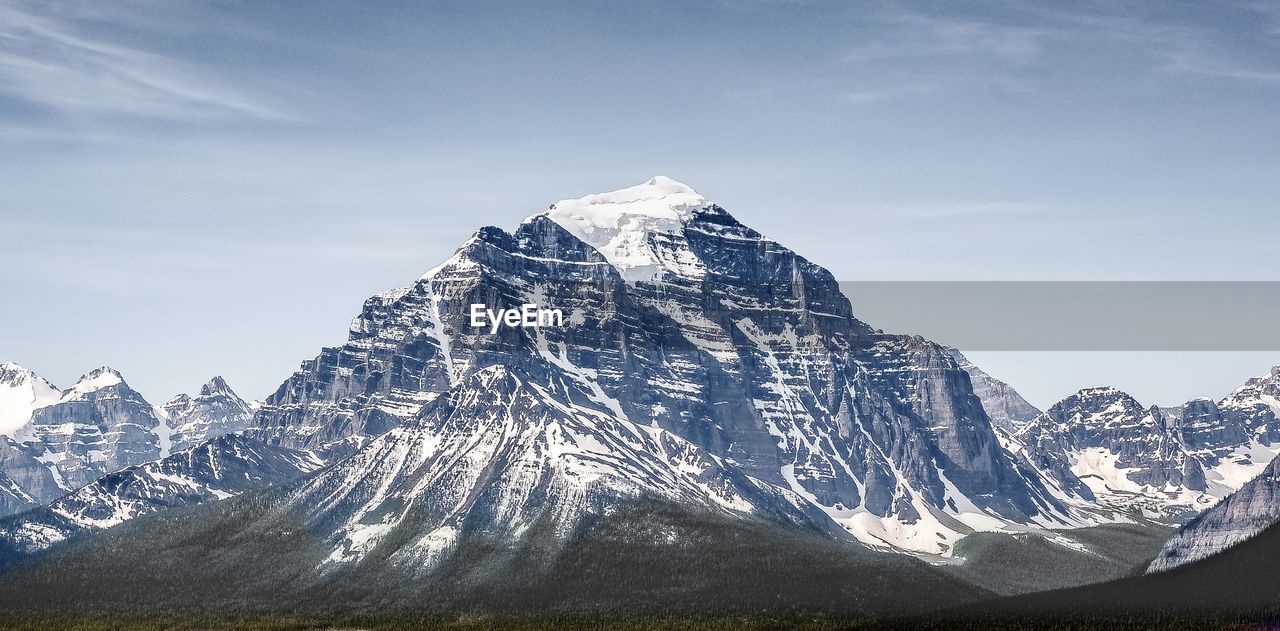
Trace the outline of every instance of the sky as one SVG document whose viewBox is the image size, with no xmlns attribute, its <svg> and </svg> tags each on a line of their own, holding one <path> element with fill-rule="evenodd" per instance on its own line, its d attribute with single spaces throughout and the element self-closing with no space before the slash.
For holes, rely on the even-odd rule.
<svg viewBox="0 0 1280 631">
<path fill-rule="evenodd" d="M 109 363 L 155 404 L 221 373 L 244 397 L 264 397 L 323 346 L 339 345 L 366 296 L 406 284 L 445 258 L 481 224 L 511 228 L 552 201 L 632 185 L 662 173 L 689 184 L 749 225 L 849 280 L 1277 280 L 1280 185 L 1280 4 L 1260 2 L 855 3 L 796 0 L 711 0 L 704 2 L 124 2 L 0 0 L 0 360 L 18 361 L 64 387 L 94 367 Z M 1109 382 L 1149 403 L 1172 404 L 1197 395 L 1218 396 L 1277 362 L 1275 353 L 1154 353 L 1114 354 L 973 352 L 971 358 L 1043 406 L 1082 387 Z"/>
</svg>

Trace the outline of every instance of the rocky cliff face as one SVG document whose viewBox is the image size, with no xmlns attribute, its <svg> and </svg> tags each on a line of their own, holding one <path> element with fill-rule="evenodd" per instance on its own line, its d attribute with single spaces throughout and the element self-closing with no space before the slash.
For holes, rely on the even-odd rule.
<svg viewBox="0 0 1280 631">
<path fill-rule="evenodd" d="M 945 348 L 920 339 L 879 333 L 856 319 L 830 273 L 750 229 L 684 185 L 662 177 L 637 187 L 561 202 L 523 222 L 514 233 L 484 227 L 451 258 L 409 287 L 372 297 L 352 324 L 347 345 L 325 350 L 282 385 L 257 414 L 252 435 L 276 444 L 334 455 L 354 452 L 388 429 L 400 427 L 443 395 L 464 399 L 473 375 L 501 366 L 549 407 L 602 415 L 616 426 L 655 428 L 668 437 L 632 448 L 650 450 L 678 441 L 703 461 L 753 480 L 754 488 L 783 489 L 793 505 L 768 510 L 821 515 L 824 526 L 872 545 L 945 556 L 958 538 L 976 529 L 1080 523 L 1055 490 L 1048 489 L 1032 469 L 1003 450 L 968 376 Z M 530 304 L 562 310 L 564 325 L 535 328 L 471 326 L 471 304 L 495 311 Z M 395 499 L 362 497 L 363 510 L 390 516 L 371 505 L 386 501 L 404 507 L 420 501 L 408 485 Z M 523 491 L 498 489 L 507 479 L 487 476 L 477 493 L 522 497 Z M 387 450 L 386 440 L 410 441 L 400 429 L 368 449 Z M 616 445 L 616 438 L 595 436 L 600 445 Z M 376 460 L 363 450 L 352 462 Z M 549 459 L 555 450 L 533 451 Z"/>
<path fill-rule="evenodd" d="M 995 427 L 1007 435 L 1012 435 L 1028 423 L 1041 414 L 1040 410 L 1028 402 L 1010 385 L 987 374 L 969 360 L 959 350 L 951 349 L 950 353 L 961 369 L 969 375 L 974 393 L 982 403 L 984 409 Z"/>
<path fill-rule="evenodd" d="M 1280 460 L 1273 460 L 1258 477 L 1248 482 L 1236 492 L 1186 525 L 1167 542 L 1148 568 L 1148 573 L 1164 571 L 1208 557 L 1249 539 L 1280 520 Z"/>
<path fill-rule="evenodd" d="M 0 437 L 0 471 L 21 491 L 14 494 L 20 501 L 11 502 L 5 510 L 0 510 L 0 516 L 14 513 L 34 505 L 41 505 L 53 500 L 62 495 L 64 491 L 57 483 L 53 470 L 46 464 L 36 459 L 32 449 L 8 437 Z"/>
<path fill-rule="evenodd" d="M 572 385 L 558 396 L 516 369 L 493 365 L 477 371 L 446 394 L 433 400 L 415 422 L 382 435 L 356 454 L 321 473 L 284 503 L 302 510 L 311 532 L 324 534 L 333 551 L 326 563 L 343 564 L 363 560 L 376 550 L 381 562 L 402 566 L 411 573 L 426 571 L 466 535 L 480 533 L 517 538 L 534 527 L 567 536 L 585 521 L 631 498 L 665 499 L 696 510 L 737 514 L 775 514 L 779 518 L 813 525 L 804 510 L 786 499 L 786 490 L 745 476 L 718 458 L 659 427 L 634 423 L 560 397 L 565 394 L 586 399 L 587 393 Z"/>
<path fill-rule="evenodd" d="M 151 405 L 139 394 L 127 385 L 119 373 L 109 368 L 101 368 L 84 376 L 73 386 L 64 392 L 58 402 L 35 411 L 21 441 L 36 459 L 48 465 L 58 485 L 66 491 L 77 489 L 111 471 L 161 458 L 168 431 L 154 413 Z"/>
<path fill-rule="evenodd" d="M 175 452 L 182 451 L 216 437 L 241 431 L 251 426 L 253 415 L 249 404 L 238 396 L 219 375 L 202 386 L 198 394 L 194 396 L 181 393 L 160 407 L 162 419 L 170 428 L 170 451 Z"/>
<path fill-rule="evenodd" d="M 19 485 L 0 470 L 0 516 L 16 513 L 38 506 L 37 502 Z"/>
</svg>

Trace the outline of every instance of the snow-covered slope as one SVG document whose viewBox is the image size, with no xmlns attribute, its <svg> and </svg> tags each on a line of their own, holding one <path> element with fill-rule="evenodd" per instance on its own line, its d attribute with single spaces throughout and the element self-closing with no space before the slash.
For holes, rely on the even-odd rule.
<svg viewBox="0 0 1280 631">
<path fill-rule="evenodd" d="M 573 235 L 599 252 L 618 272 L 623 279 L 631 281 L 654 280 L 666 269 L 686 271 L 697 268 L 697 257 L 671 258 L 663 255 L 668 252 L 655 244 L 653 239 L 678 238 L 696 210 L 705 210 L 711 207 L 710 202 L 688 186 L 664 176 L 656 176 L 643 184 L 606 193 L 589 195 L 581 198 L 561 200 L 552 205 L 545 215 Z"/>
<path fill-rule="evenodd" d="M 61 396 L 60 391 L 49 382 L 26 368 L 11 362 L 0 363 L 0 435 L 13 437 L 27 424 L 35 410 L 56 402 Z"/>
</svg>

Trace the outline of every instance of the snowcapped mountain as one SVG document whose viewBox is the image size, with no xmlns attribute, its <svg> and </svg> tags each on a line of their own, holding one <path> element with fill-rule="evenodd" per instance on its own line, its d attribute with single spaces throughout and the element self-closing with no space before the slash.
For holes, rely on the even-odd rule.
<svg viewBox="0 0 1280 631">
<path fill-rule="evenodd" d="M 1262 474 L 1247 483 L 1237 491 L 1187 524 L 1167 542 L 1148 568 L 1149 573 L 1164 571 L 1208 557 L 1251 538 L 1280 520 L 1280 459 L 1275 459 L 1263 470 Z"/>
<path fill-rule="evenodd" d="M 170 452 L 182 451 L 211 438 L 241 431 L 251 426 L 253 414 L 250 404 L 239 397 L 220 376 L 216 376 L 201 387 L 198 395 L 179 394 L 159 408 L 160 416 L 170 429 Z"/>
<path fill-rule="evenodd" d="M 1010 436 L 1041 414 L 1040 410 L 1025 400 L 1012 386 L 989 375 L 971 362 L 958 350 L 950 349 L 950 353 L 961 369 L 969 375 L 974 393 L 981 401 L 984 409 L 995 427 Z"/>
<path fill-rule="evenodd" d="M 223 499 L 251 489 L 261 488 L 296 478 L 319 469 L 321 462 L 310 454 L 272 446 L 237 435 L 225 435 L 163 459 L 114 471 L 43 507 L 0 521 L 0 556 L 28 554 L 46 548 L 83 532 L 106 528 L 158 510 L 194 504 L 213 499 Z"/>
<path fill-rule="evenodd" d="M 1175 409 L 1177 414 L 1155 406 L 1145 407 L 1128 395 L 1111 387 L 1082 390 L 1056 404 L 1013 436 L 1033 464 L 1068 492 L 1122 513 L 1128 512 L 1152 519 L 1177 522 L 1209 508 L 1260 473 L 1280 451 L 1279 422 L 1280 366 L 1267 375 L 1252 379 L 1217 403 L 1207 399 L 1195 399 Z"/>
<path fill-rule="evenodd" d="M 0 363 L 0 435 L 13 436 L 27 424 L 35 410 L 56 402 L 61 396 L 61 392 L 49 382 L 26 368 L 11 362 Z"/>
<path fill-rule="evenodd" d="M 128 386 L 118 371 L 104 367 L 90 372 L 63 393 L 57 401 L 34 412 L 29 423 L 19 435 L 19 440 L 32 456 L 49 468 L 58 486 L 67 492 L 76 489 L 111 471 L 161 458 L 167 445 L 168 428 L 156 416 L 151 405 L 138 393 Z"/>
<path fill-rule="evenodd" d="M 483 227 L 446 261 L 410 286 L 372 297 L 352 323 L 348 342 L 307 362 L 259 409 L 251 435 L 274 444 L 338 455 L 357 453 L 313 484 L 364 489 L 334 504 L 299 495 L 298 504 L 319 506 L 317 520 L 336 524 L 334 559 L 343 559 L 423 509 L 437 528 L 498 521 L 485 510 L 505 515 L 536 496 L 567 523 L 637 491 L 683 493 L 701 503 L 727 502 L 734 510 L 799 515 L 866 544 L 928 555 L 949 555 L 956 540 L 975 530 L 1080 525 L 1080 516 L 1030 466 L 1003 450 L 969 378 L 946 348 L 920 339 L 877 332 L 857 319 L 830 273 L 757 233 L 683 184 L 660 177 L 631 188 L 559 202 L 525 220 L 513 233 Z M 451 456 L 433 427 L 448 427 L 459 442 L 466 432 L 435 417 L 410 422 L 421 410 L 433 415 L 458 401 L 488 401 L 475 376 L 498 380 L 508 397 L 476 413 L 506 441 Z M 472 304 L 496 312 L 526 304 L 562 311 L 563 327 L 472 326 Z M 587 501 L 569 491 L 572 466 L 559 464 L 567 445 L 577 445 L 574 460 L 600 462 L 606 473 L 579 466 L 576 475 L 608 487 Z M 502 474 L 512 461 L 521 461 L 528 477 Z M 499 413 L 514 400 L 529 414 Z M 675 456 L 689 460 L 687 472 L 671 465 Z M 363 479 L 386 479 L 382 487 L 356 484 Z"/>
</svg>

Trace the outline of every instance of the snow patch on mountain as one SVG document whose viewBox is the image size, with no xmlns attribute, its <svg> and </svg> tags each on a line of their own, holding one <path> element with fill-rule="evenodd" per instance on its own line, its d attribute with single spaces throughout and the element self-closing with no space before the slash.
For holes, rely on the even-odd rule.
<svg viewBox="0 0 1280 631">
<path fill-rule="evenodd" d="M 680 233 L 693 216 L 693 210 L 710 206 L 708 200 L 688 186 L 665 176 L 657 176 L 642 184 L 606 193 L 588 195 L 581 198 L 560 200 L 543 214 L 601 253 L 623 278 L 630 281 L 650 281 L 658 277 L 670 261 L 663 261 L 660 250 L 654 247 L 653 238 L 657 235 L 675 235 Z M 690 256 L 673 263 L 687 268 L 697 263 Z"/>
<path fill-rule="evenodd" d="M 64 392 L 60 400 L 65 401 L 79 400 L 94 392 L 124 383 L 123 378 L 119 372 L 109 367 L 101 367 L 83 376 L 70 388 Z"/>
</svg>

